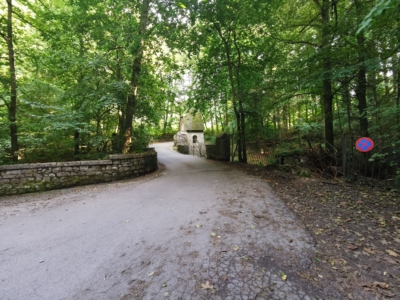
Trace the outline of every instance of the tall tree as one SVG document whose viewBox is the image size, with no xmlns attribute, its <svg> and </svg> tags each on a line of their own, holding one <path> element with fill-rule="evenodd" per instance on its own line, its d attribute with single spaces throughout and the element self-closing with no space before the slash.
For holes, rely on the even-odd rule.
<svg viewBox="0 0 400 300">
<path fill-rule="evenodd" d="M 10 85 L 9 102 L 5 98 L 4 101 L 8 110 L 8 115 L 10 132 L 11 146 L 10 154 L 11 154 L 12 161 L 17 162 L 18 160 L 18 154 L 19 146 L 18 141 L 17 118 L 17 82 L 15 60 L 14 44 L 13 39 L 14 39 L 13 26 L 13 5 L 12 0 L 6 0 L 7 4 L 7 33 L 0 32 L 0 34 L 3 38 L 7 44 L 8 51 L 9 73 L 9 87 Z"/>
<path fill-rule="evenodd" d="M 130 90 L 127 98 L 125 112 L 125 119 L 123 125 L 122 133 L 124 138 L 123 142 L 122 153 L 129 153 L 132 140 L 132 125 L 135 107 L 137 103 L 137 94 L 139 78 L 141 72 L 143 55 L 145 38 L 146 38 L 148 22 L 149 22 L 149 18 L 150 0 L 143 0 L 141 4 L 140 16 L 140 20 L 137 33 L 132 50 L 132 54 L 134 58 L 132 67 L 130 83 Z"/>
</svg>

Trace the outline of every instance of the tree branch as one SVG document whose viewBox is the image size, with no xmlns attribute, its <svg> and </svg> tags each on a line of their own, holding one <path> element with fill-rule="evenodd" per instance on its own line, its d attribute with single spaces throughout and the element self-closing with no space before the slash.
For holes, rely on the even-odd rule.
<svg viewBox="0 0 400 300">
<path fill-rule="evenodd" d="M 15 9 L 13 9 L 13 14 L 19 17 L 20 20 L 28 24 L 34 28 L 40 31 L 40 32 L 44 32 L 44 31 L 33 24 L 29 21 L 24 18 L 18 11 L 17 13 Z"/>
<path fill-rule="evenodd" d="M 5 33 L 0 32 L 0 35 L 7 43 L 8 39 L 7 35 L 3 34 Z"/>
<path fill-rule="evenodd" d="M 7 108 L 8 110 L 9 108 L 9 102 L 8 104 L 4 96 L 2 94 L 1 97 L 3 99 L 4 103 Z"/>
<path fill-rule="evenodd" d="M 299 25 L 297 26 L 302 26 L 304 27 L 300 30 L 299 34 L 301 34 L 307 27 L 314 26 L 310 24 L 315 21 L 318 17 L 319 19 L 320 14 L 318 14 L 312 18 L 306 25 Z"/>
<path fill-rule="evenodd" d="M 298 41 L 288 40 L 282 39 L 272 35 L 270 35 L 272 38 L 277 40 L 283 42 L 290 44 L 305 44 L 310 45 L 314 47 L 318 47 L 317 48 L 321 47 L 320 45 L 307 41 Z"/>
</svg>

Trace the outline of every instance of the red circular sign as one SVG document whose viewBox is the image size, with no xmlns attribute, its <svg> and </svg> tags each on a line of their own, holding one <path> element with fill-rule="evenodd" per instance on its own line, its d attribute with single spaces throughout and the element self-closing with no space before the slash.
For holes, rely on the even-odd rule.
<svg viewBox="0 0 400 300">
<path fill-rule="evenodd" d="M 374 146 L 374 142 L 369 138 L 365 137 L 361 137 L 363 138 L 359 138 L 356 142 L 355 145 L 358 151 L 359 150 L 361 152 L 368 152 L 372 150 Z"/>
</svg>

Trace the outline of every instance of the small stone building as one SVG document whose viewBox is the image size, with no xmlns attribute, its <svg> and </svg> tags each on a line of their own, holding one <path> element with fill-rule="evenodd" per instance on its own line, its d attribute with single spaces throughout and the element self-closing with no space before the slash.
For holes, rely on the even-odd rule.
<svg viewBox="0 0 400 300">
<path fill-rule="evenodd" d="M 194 155 L 202 157 L 206 157 L 206 149 L 204 143 L 204 126 L 203 119 L 200 113 L 188 112 L 186 115 L 181 117 L 179 129 L 178 133 L 174 137 L 174 145 L 180 153 Z"/>
</svg>

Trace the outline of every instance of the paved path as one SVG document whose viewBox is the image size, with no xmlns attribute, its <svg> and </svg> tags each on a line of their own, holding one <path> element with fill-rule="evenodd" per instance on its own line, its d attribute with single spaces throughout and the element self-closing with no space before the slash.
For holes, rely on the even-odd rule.
<svg viewBox="0 0 400 300">
<path fill-rule="evenodd" d="M 0 197 L 0 299 L 27 299 L 31 300 L 46 299 L 283 299 L 311 299 L 324 298 L 322 292 L 302 281 L 295 271 L 307 269 L 313 256 L 314 250 L 311 238 L 302 225 L 283 203 L 273 196 L 267 184 L 260 179 L 230 169 L 224 164 L 203 159 L 179 154 L 171 150 L 172 143 L 155 144 L 161 164 L 165 164 L 165 170 L 143 178 L 107 184 L 96 185 L 18 196 Z M 283 282 L 281 272 L 287 275 L 287 280 Z"/>
</svg>

